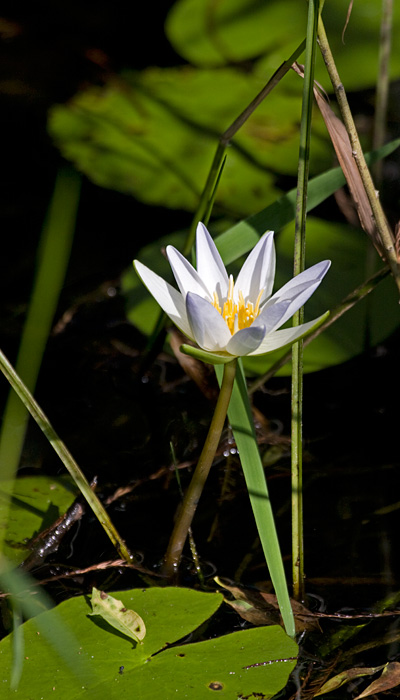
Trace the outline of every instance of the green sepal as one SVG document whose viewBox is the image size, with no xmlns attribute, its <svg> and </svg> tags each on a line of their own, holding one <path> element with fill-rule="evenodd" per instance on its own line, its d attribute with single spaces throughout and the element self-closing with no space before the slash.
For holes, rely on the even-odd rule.
<svg viewBox="0 0 400 700">
<path fill-rule="evenodd" d="M 186 344 L 184 344 L 179 347 L 181 352 L 209 364 L 216 365 L 225 364 L 234 360 L 236 356 L 225 354 L 214 353 Z M 303 335 L 294 342 L 305 338 L 317 329 L 321 325 L 325 322 L 330 314 L 330 311 L 328 311 L 319 317 L 314 325 Z M 293 341 L 282 346 L 280 349 L 288 349 L 293 343 Z M 262 355 L 257 355 L 257 357 L 261 357 Z"/>
<path fill-rule="evenodd" d="M 207 351 L 201 349 L 187 344 L 184 344 L 179 347 L 181 352 L 209 364 L 216 365 L 221 364 L 225 364 L 234 360 L 237 357 L 233 355 L 214 353 Z"/>
</svg>

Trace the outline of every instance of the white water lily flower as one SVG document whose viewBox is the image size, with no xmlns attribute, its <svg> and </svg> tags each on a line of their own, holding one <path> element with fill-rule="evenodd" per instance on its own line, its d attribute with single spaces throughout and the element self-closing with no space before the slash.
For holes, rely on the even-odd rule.
<svg viewBox="0 0 400 700">
<path fill-rule="evenodd" d="M 196 250 L 197 270 L 172 246 L 168 246 L 166 251 L 179 291 L 139 261 L 133 261 L 136 270 L 145 285 L 164 311 L 178 328 L 204 351 L 221 356 L 222 361 L 245 355 L 261 355 L 293 343 L 318 325 L 322 317 L 295 327 L 278 330 L 308 299 L 317 288 L 330 266 L 330 261 L 320 262 L 296 276 L 271 296 L 275 274 L 275 250 L 272 231 L 265 233 L 248 256 L 235 281 L 227 273 L 219 252 L 205 226 L 199 222 L 196 237 Z"/>
</svg>

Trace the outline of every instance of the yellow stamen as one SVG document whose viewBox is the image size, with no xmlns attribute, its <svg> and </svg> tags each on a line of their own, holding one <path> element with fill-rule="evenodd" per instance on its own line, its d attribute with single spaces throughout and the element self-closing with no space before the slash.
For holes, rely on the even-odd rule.
<svg viewBox="0 0 400 700">
<path fill-rule="evenodd" d="M 239 291 L 238 298 L 238 304 L 235 304 L 233 299 L 234 283 L 232 274 L 229 279 L 229 285 L 227 297 L 222 310 L 219 301 L 216 291 L 213 295 L 213 305 L 225 320 L 232 335 L 234 334 L 235 330 L 240 330 L 249 327 L 254 321 L 260 313 L 259 306 L 264 289 L 260 290 L 254 307 L 252 302 L 245 303 L 242 291 Z M 236 329 L 235 327 L 236 320 Z"/>
</svg>

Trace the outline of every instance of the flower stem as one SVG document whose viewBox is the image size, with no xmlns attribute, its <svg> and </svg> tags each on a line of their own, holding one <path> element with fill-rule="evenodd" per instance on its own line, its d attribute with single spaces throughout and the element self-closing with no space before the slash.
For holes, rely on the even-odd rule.
<svg viewBox="0 0 400 700">
<path fill-rule="evenodd" d="M 177 572 L 183 549 L 189 530 L 219 443 L 227 412 L 236 373 L 236 359 L 224 364 L 224 373 L 219 395 L 207 437 L 197 465 L 190 484 L 177 517 L 164 560 L 163 573 L 167 578 L 173 578 Z"/>
</svg>

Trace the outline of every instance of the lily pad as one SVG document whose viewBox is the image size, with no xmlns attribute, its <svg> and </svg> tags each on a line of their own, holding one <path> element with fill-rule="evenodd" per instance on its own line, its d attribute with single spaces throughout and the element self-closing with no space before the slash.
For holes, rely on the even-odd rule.
<svg viewBox="0 0 400 700">
<path fill-rule="evenodd" d="M 76 496 L 77 491 L 70 477 L 26 476 L 13 481 L 0 481 L 0 527 L 5 529 L 5 540 L 3 553 L 11 563 L 18 564 L 24 560 L 30 553 L 29 540 L 54 523 L 54 521 L 68 509 Z M 7 505 L 9 496 L 11 498 L 10 509 L 8 513 Z"/>
<path fill-rule="evenodd" d="M 297 646 L 285 633 L 281 627 L 276 626 L 245 630 L 221 637 L 196 643 L 170 646 L 191 632 L 215 612 L 223 601 L 220 593 L 207 593 L 181 588 L 152 589 L 118 592 L 117 596 L 127 608 L 136 610 L 146 623 L 147 633 L 141 645 L 136 645 L 131 640 L 115 631 L 98 626 L 89 615 L 90 609 L 84 596 L 66 601 L 56 608 L 26 622 L 23 626 L 25 644 L 23 672 L 19 687 L 13 692 L 8 686 L 12 662 L 12 634 L 0 642 L 0 655 L 2 670 L 2 696 L 5 700 L 10 697 L 38 700 L 55 692 L 59 698 L 93 698 L 106 697 L 112 699 L 139 697 L 144 700 L 161 697 L 166 700 L 177 697 L 198 699 L 209 698 L 217 691 L 219 696 L 235 700 L 239 697 L 259 693 L 261 697 L 270 698 L 285 686 L 289 674 L 296 664 Z M 69 649 L 81 662 L 79 673 L 74 673 L 47 642 L 44 633 L 45 627 L 54 623 L 57 619 L 73 627 L 76 639 L 75 649 Z"/>
<path fill-rule="evenodd" d="M 192 210 L 196 208 L 209 171 L 220 136 L 253 99 L 264 85 L 260 76 L 230 68 L 215 70 L 198 69 L 186 66 L 177 68 L 151 68 L 139 73 L 126 74 L 102 87 L 92 87 L 76 95 L 68 104 L 55 106 L 50 112 L 49 131 L 63 155 L 99 185 L 133 195 L 145 203 Z M 276 198 L 277 192 L 274 185 L 275 175 L 296 173 L 298 153 L 298 135 L 301 101 L 298 95 L 280 88 L 268 96 L 234 138 L 227 152 L 227 160 L 216 196 L 216 206 L 241 217 L 259 210 Z M 325 130 L 320 137 L 315 131 L 312 167 L 322 169 L 328 166 L 331 157 Z"/>
<path fill-rule="evenodd" d="M 217 3 L 211 3 L 204 0 L 178 0 L 170 11 L 166 24 L 167 35 L 177 52 L 194 65 L 203 66 L 220 66 L 258 58 L 264 54 L 261 60 L 265 67 L 273 71 L 288 58 L 305 37 L 307 5 L 294 0 L 223 0 Z M 382 7 L 382 0 L 364 0 L 360 3 L 354 3 L 345 33 L 342 39 L 349 6 L 348 0 L 337 0 L 333 3 L 326 2 L 323 9 L 323 19 L 340 76 L 347 89 L 359 89 L 374 85 L 377 77 L 380 27 Z M 330 85 L 321 57 L 317 55 L 316 78 L 329 89 Z M 390 63 L 391 76 L 394 80 L 400 76 L 400 53 L 393 50 Z M 393 11 L 393 37 L 400 28 L 400 8 L 394 2 Z"/>
</svg>

